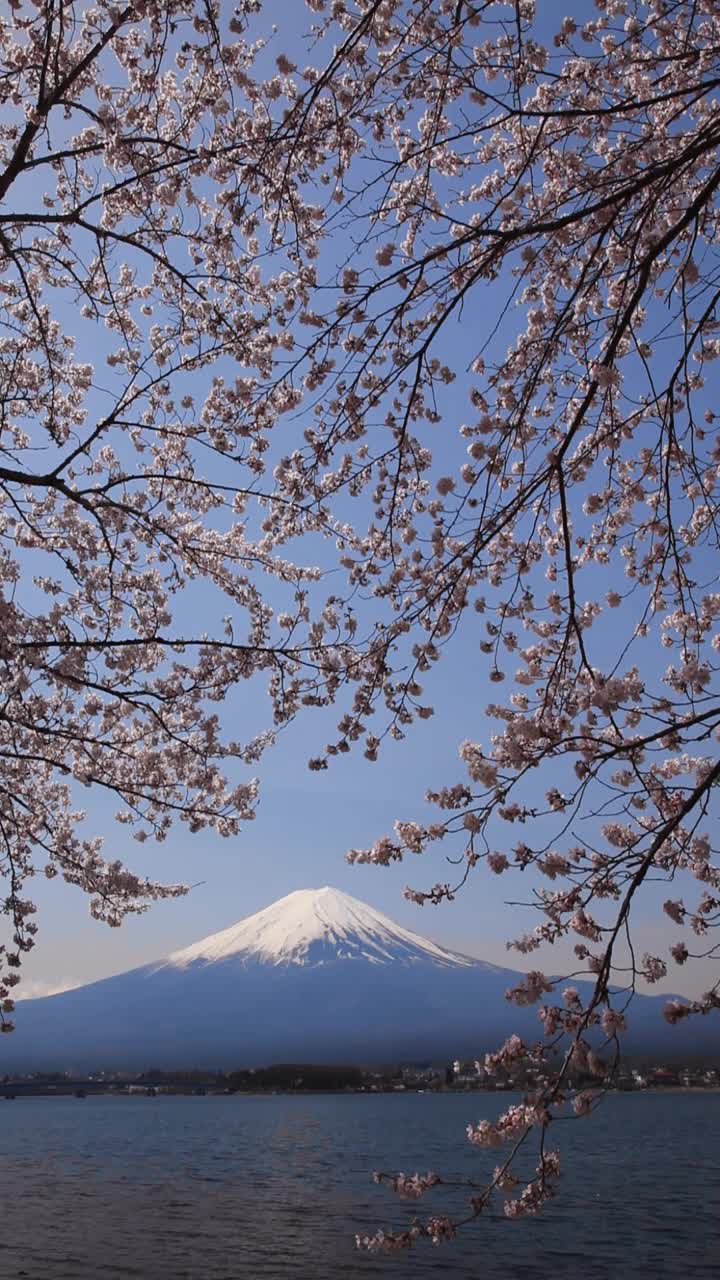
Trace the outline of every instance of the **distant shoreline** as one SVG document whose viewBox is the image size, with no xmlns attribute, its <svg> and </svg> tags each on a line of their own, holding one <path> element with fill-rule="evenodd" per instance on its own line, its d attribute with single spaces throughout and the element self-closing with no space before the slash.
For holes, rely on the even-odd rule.
<svg viewBox="0 0 720 1280">
<path fill-rule="evenodd" d="M 196 1089 L 167 1091 L 154 1089 L 122 1088 L 99 1090 L 60 1089 L 20 1089 L 16 1092 L 0 1093 L 0 1101 L 14 1101 L 44 1098 L 59 1099 L 75 1098 L 79 1101 L 96 1098 L 157 1100 L 167 1098 L 205 1098 L 209 1097 L 242 1098 L 349 1096 L 365 1096 L 369 1097 L 421 1095 L 428 1096 L 491 1097 L 509 1093 L 522 1095 L 523 1089 L 434 1090 L 402 1089 L 309 1089 L 245 1090 L 227 1091 L 211 1089 L 200 1090 Z M 667 1085 L 629 1089 L 609 1088 L 605 1092 L 619 1095 L 670 1094 L 720 1094 L 720 1086 L 697 1086 Z"/>
</svg>

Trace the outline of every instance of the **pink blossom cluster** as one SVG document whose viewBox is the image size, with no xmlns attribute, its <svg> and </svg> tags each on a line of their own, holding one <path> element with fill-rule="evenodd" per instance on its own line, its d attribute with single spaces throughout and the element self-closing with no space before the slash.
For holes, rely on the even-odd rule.
<svg viewBox="0 0 720 1280">
<path fill-rule="evenodd" d="M 537 1214 L 546 1202 L 556 1194 L 557 1187 L 556 1181 L 560 1173 L 560 1160 L 558 1151 L 544 1151 L 537 1169 L 536 1177 L 526 1185 L 520 1196 L 506 1201 L 504 1207 L 505 1216 L 512 1219 Z"/>
<path fill-rule="evenodd" d="M 542 1105 L 521 1103 L 512 1105 L 494 1122 L 482 1120 L 475 1126 L 468 1124 L 466 1131 L 468 1140 L 474 1145 L 486 1147 L 496 1147 L 520 1137 L 529 1128 L 535 1126 L 543 1126 L 549 1121 L 549 1115 Z"/>
<path fill-rule="evenodd" d="M 506 999 L 518 1005 L 530 1005 L 535 1003 L 545 994 L 553 991 L 553 985 L 541 971 L 533 970 L 526 974 L 520 982 L 506 992 Z"/>
<path fill-rule="evenodd" d="M 373 1179 L 377 1184 L 385 1180 L 399 1196 L 406 1199 L 418 1199 L 428 1190 L 439 1184 L 441 1180 L 438 1174 L 430 1172 L 424 1175 L 417 1173 L 410 1175 L 399 1173 L 392 1175 L 384 1175 L 379 1172 L 374 1172 Z"/>
</svg>

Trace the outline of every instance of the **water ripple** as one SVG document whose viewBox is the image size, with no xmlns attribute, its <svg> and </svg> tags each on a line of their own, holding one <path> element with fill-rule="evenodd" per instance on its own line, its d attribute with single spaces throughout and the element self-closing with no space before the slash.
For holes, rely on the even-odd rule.
<svg viewBox="0 0 720 1280">
<path fill-rule="evenodd" d="M 404 1095 L 385 1096 L 21 1099 L 4 1109 L 0 1143 L 5 1191 L 0 1266 L 2 1280 L 333 1280 L 365 1280 L 378 1275 L 400 1280 L 429 1276 L 492 1280 L 675 1280 L 680 1271 L 693 1280 L 715 1280 L 720 1249 L 720 1171 L 716 1157 L 720 1135 L 720 1094 L 611 1095 L 595 1119 L 557 1127 L 564 1172 L 562 1197 L 540 1218 L 511 1223 L 494 1213 L 445 1249 L 421 1248 L 386 1261 L 354 1252 L 353 1233 L 406 1225 L 418 1210 L 370 1183 L 371 1169 L 437 1169 L 451 1175 L 479 1177 L 496 1162 L 496 1153 L 479 1152 L 464 1141 L 465 1123 L 496 1114 L 509 1100 L 507 1096 Z M 441 1188 L 431 1206 L 441 1212 L 461 1207 L 457 1195 Z"/>
</svg>

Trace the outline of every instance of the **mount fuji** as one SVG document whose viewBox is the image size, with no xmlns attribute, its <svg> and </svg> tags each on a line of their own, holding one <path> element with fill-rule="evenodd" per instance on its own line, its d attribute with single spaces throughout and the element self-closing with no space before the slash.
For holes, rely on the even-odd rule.
<svg viewBox="0 0 720 1280">
<path fill-rule="evenodd" d="M 514 1030 L 531 1041 L 541 1037 L 536 1009 L 518 1009 L 503 998 L 521 974 L 446 949 L 402 927 L 368 905 L 340 891 L 327 888 L 296 891 L 234 925 L 149 965 L 49 997 L 17 1002 L 15 1034 L 2 1038 L 2 1070 L 60 1069 L 67 1070 L 253 1066 L 275 1062 L 369 1063 L 473 1056 L 493 1048 Z M 682 1026 L 671 1030 L 661 1017 L 665 997 L 635 997 L 627 1050 L 687 1052 L 690 1039 Z M 692 1051 L 701 1052 L 696 1029 L 692 1034 Z"/>
</svg>

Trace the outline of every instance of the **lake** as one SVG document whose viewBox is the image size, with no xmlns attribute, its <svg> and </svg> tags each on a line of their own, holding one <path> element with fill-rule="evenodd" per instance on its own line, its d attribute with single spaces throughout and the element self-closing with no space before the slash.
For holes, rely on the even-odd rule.
<svg viewBox="0 0 720 1280">
<path fill-rule="evenodd" d="M 717 1277 L 720 1251 L 720 1093 L 610 1094 L 594 1118 L 558 1123 L 551 1146 L 560 1146 L 563 1163 L 563 1193 L 537 1218 L 510 1222 L 498 1214 L 474 1222 L 455 1243 L 434 1248 L 424 1240 L 410 1252 L 386 1258 L 356 1253 L 353 1233 L 403 1226 L 418 1212 L 460 1209 L 462 1196 L 444 1189 L 411 1204 L 370 1181 L 373 1168 L 477 1176 L 497 1163 L 498 1153 L 473 1149 L 464 1138 L 465 1123 L 496 1115 L 514 1096 L 438 1094 L 302 1096 L 32 1098 L 1 1103 L 0 1152 L 3 1175 L 3 1226 L 0 1242 L 1 1280 L 120 1280 L 282 1280 L 357 1280 L 381 1275 L 401 1280 L 428 1276 L 491 1280 L 648 1280 Z"/>
</svg>

